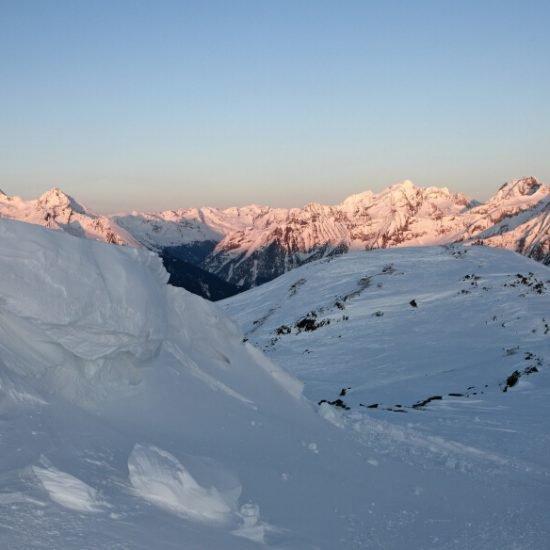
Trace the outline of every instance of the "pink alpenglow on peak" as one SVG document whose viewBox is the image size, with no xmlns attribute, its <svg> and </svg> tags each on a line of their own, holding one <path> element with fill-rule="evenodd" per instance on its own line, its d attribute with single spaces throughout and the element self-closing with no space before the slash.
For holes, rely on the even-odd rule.
<svg viewBox="0 0 550 550">
<path fill-rule="evenodd" d="M 0 193 L 0 217 L 22 221 L 65 232 L 74 236 L 116 244 L 138 247 L 140 244 L 127 231 L 122 228 L 111 218 L 95 214 L 72 197 L 68 195 L 58 188 L 54 187 L 40 196 L 38 199 L 26 201 L 18 196 L 12 197 Z"/>
</svg>

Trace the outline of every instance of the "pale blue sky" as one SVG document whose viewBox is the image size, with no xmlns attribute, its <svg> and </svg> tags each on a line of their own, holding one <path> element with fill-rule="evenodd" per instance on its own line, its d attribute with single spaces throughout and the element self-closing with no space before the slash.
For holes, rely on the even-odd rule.
<svg viewBox="0 0 550 550">
<path fill-rule="evenodd" d="M 421 186 L 442 185 L 484 200 L 507 179 L 533 174 L 550 184 L 550 3 L 546 0 L 409 0 L 227 0 L 223 1 L 111 0 L 0 0 L 0 188 L 9 193 L 33 198 L 55 184 L 98 211 L 150 210 L 203 205 L 224 206 L 254 203 L 299 207 L 307 202 L 335 203 L 348 195 L 368 189 L 378 190 L 406 177 Z"/>
</svg>

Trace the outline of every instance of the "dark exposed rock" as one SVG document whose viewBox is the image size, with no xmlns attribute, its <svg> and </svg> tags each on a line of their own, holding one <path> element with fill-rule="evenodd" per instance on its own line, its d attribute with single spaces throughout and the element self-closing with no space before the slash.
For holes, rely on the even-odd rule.
<svg viewBox="0 0 550 550">
<path fill-rule="evenodd" d="M 437 400 L 442 400 L 442 396 L 440 395 L 435 395 L 421 401 L 419 401 L 413 405 L 411 406 L 414 408 L 424 407 L 425 406 L 432 401 Z"/>
<path fill-rule="evenodd" d="M 318 406 L 324 403 L 341 408 L 345 410 L 350 410 L 350 408 L 343 400 L 339 399 L 333 400 L 335 401 L 330 401 L 323 399 L 318 402 Z"/>
</svg>

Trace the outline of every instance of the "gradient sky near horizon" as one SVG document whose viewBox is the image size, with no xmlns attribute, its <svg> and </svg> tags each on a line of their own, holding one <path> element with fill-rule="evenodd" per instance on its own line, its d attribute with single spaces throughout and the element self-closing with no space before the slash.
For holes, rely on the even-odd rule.
<svg viewBox="0 0 550 550">
<path fill-rule="evenodd" d="M 532 174 L 550 184 L 550 2 L 530 0 L 287 0 L 175 1 L 163 0 L 0 0 L 0 188 L 9 194 L 32 198 L 56 185 L 98 212 L 151 210 L 208 205 L 221 207 L 253 203 L 298 207 L 308 202 L 337 203 L 348 195 L 369 189 L 377 191 L 401 179 L 412 179 L 418 186 L 445 186 L 482 200 L 493 194 L 505 180 Z"/>
</svg>

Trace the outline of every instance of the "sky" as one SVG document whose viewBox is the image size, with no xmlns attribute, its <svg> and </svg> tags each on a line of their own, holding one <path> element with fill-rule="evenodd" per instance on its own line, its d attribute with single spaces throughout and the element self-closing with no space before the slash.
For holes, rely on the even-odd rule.
<svg viewBox="0 0 550 550">
<path fill-rule="evenodd" d="M 418 186 L 444 186 L 484 201 L 509 179 L 532 174 L 550 184 L 550 54 L 549 39 L 550 3 L 546 0 L 290 0 L 177 0 L 0 0 L 0 187 L 8 194 L 33 199 L 54 185 L 101 213 L 210 205 L 222 207 L 254 203 L 297 207 L 309 202 L 336 203 L 351 194 L 367 190 L 378 191 L 398 181 L 411 178 Z"/>
</svg>

